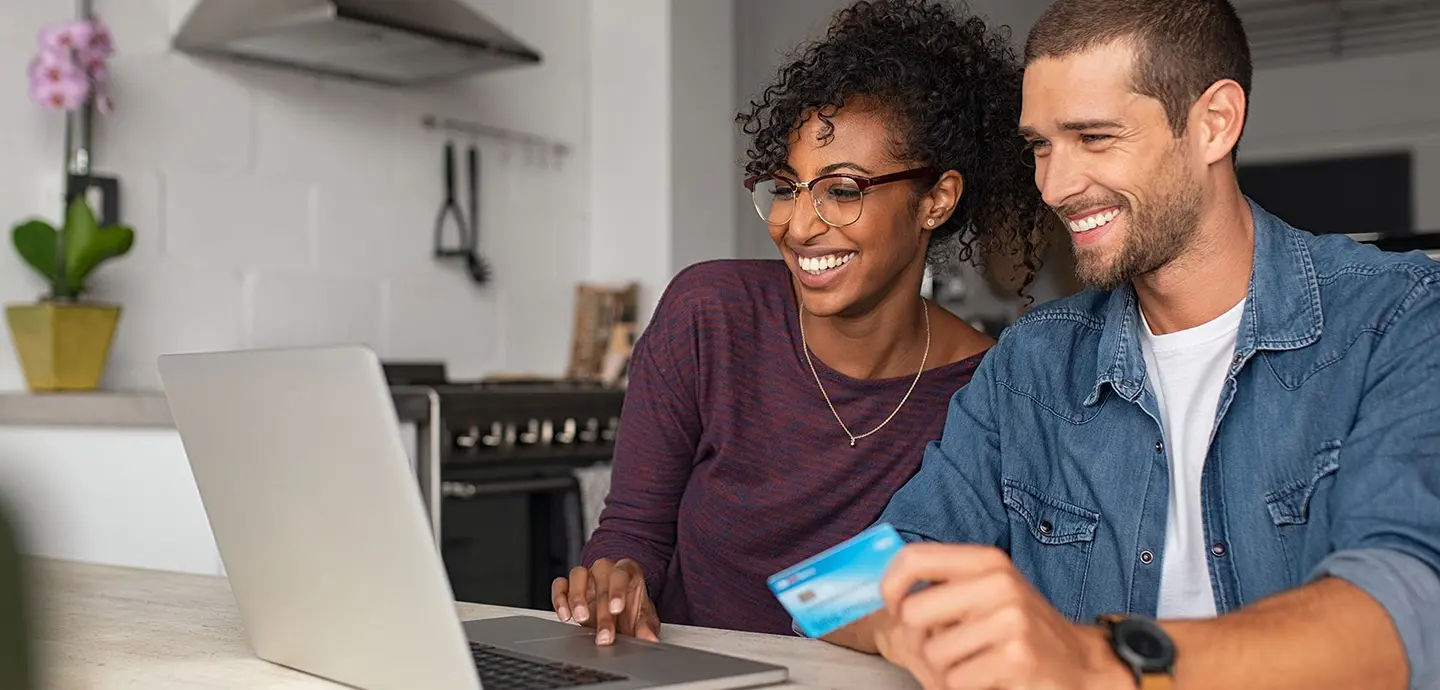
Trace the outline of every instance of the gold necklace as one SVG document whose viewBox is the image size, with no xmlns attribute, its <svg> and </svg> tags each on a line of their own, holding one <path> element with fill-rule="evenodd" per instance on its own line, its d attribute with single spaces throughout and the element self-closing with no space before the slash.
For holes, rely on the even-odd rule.
<svg viewBox="0 0 1440 690">
<path fill-rule="evenodd" d="M 902 400 L 892 413 L 873 430 L 857 436 L 851 432 L 841 418 L 825 390 L 812 361 L 803 325 L 803 303 L 800 303 L 797 313 L 802 337 L 802 346 L 807 363 L 824 398 L 832 413 L 850 440 L 850 446 L 855 447 L 857 441 L 875 433 L 885 426 L 900 410 L 907 401 L 924 371 L 931 340 L 930 324 L 928 314 L 928 308 L 922 300 L 922 310 L 926 332 L 926 343 L 919 370 Z"/>
</svg>

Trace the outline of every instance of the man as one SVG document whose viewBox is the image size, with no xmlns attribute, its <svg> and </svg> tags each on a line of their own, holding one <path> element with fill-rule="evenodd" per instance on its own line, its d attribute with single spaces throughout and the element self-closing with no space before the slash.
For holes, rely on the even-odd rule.
<svg viewBox="0 0 1440 690">
<path fill-rule="evenodd" d="M 929 688 L 1440 688 L 1440 266 L 1418 255 L 1389 255 L 1339 236 L 1319 237 L 1294 229 L 1242 196 L 1233 158 L 1244 125 L 1252 70 L 1242 23 L 1225 0 L 1060 0 L 1039 20 L 1027 43 L 1021 132 L 1033 150 L 1036 181 L 1047 203 L 1068 222 L 1079 275 L 1093 290 L 1037 308 L 1008 330 L 969 384 L 953 398 L 943 439 L 929 445 L 921 472 L 894 497 L 883 516 L 909 541 L 882 583 L 887 609 L 832 636 L 834 642 L 882 654 L 909 669 Z M 1343 190 L 1316 190 L 1317 203 Z"/>
</svg>

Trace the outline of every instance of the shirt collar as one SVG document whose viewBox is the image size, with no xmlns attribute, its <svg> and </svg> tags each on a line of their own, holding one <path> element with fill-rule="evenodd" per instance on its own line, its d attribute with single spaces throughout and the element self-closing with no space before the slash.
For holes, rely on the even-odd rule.
<svg viewBox="0 0 1440 690">
<path fill-rule="evenodd" d="M 1303 348 L 1319 339 L 1323 325 L 1318 280 L 1304 233 L 1290 226 L 1247 198 L 1255 225 L 1254 260 L 1244 313 L 1240 324 L 1232 370 L 1238 370 L 1257 350 L 1285 350 Z M 1097 359 L 1098 379 L 1084 404 L 1093 405 L 1099 400 L 1103 385 L 1109 383 L 1120 395 L 1133 402 L 1140 397 L 1144 389 L 1145 370 L 1140 341 L 1138 297 L 1129 283 L 1111 292 L 1104 309 L 1106 313 Z"/>
</svg>

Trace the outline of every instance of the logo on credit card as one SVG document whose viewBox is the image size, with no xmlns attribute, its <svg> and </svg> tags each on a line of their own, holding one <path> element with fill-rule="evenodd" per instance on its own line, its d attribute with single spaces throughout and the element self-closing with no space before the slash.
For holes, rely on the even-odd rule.
<svg viewBox="0 0 1440 690">
<path fill-rule="evenodd" d="M 808 569 L 796 573 L 774 583 L 772 588 L 779 589 L 787 589 L 803 579 L 813 576 L 813 570 Z"/>
<path fill-rule="evenodd" d="M 842 543 L 770 577 L 767 583 L 780 602 L 793 617 L 797 626 L 809 637 L 821 637 L 871 614 L 883 606 L 879 584 L 891 561 L 903 546 L 903 540 L 891 525 L 883 523 L 872 527 Z"/>
</svg>

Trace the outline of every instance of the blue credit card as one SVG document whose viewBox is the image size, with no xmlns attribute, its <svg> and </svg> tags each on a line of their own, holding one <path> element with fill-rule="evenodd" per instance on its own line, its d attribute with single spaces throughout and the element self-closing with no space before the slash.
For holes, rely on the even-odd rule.
<svg viewBox="0 0 1440 690">
<path fill-rule="evenodd" d="M 884 607 L 879 586 L 887 567 L 905 543 L 891 525 L 882 523 L 871 527 L 842 543 L 768 578 L 767 584 L 804 634 L 812 638 L 819 638 L 865 617 Z"/>
</svg>

